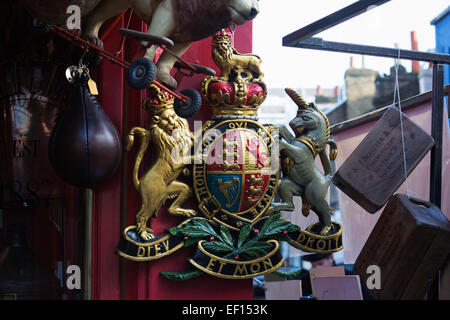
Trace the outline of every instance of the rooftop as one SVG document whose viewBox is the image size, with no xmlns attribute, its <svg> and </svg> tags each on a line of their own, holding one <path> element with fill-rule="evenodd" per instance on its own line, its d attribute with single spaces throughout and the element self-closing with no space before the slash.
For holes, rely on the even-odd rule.
<svg viewBox="0 0 450 320">
<path fill-rule="evenodd" d="M 445 18 L 449 13 L 450 15 L 450 6 L 448 7 L 447 8 L 447 9 L 442 12 L 436 17 L 431 21 L 431 25 L 435 25 L 440 21 Z"/>
</svg>

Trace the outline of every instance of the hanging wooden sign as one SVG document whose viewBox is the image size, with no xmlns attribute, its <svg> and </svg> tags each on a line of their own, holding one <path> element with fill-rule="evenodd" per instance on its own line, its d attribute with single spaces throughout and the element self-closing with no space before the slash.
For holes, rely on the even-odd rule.
<svg viewBox="0 0 450 320">
<path fill-rule="evenodd" d="M 374 213 L 383 207 L 394 193 L 405 180 L 403 149 L 400 114 L 396 107 L 389 107 L 383 116 L 341 166 L 333 177 L 332 182 L 340 189 L 362 207 L 370 213 Z M 434 142 L 432 137 L 402 113 L 405 153 L 407 174 L 409 175 L 433 146 Z"/>
<path fill-rule="evenodd" d="M 423 299 L 428 289 L 441 266 L 445 262 L 450 251 L 450 223 L 446 216 L 434 205 L 429 202 L 407 197 L 406 195 L 396 194 L 391 199 L 382 213 L 355 263 L 355 268 L 365 281 L 372 275 L 367 273 L 368 266 L 378 266 L 381 271 L 380 283 L 378 290 L 372 290 L 372 294 L 380 299 Z"/>
</svg>

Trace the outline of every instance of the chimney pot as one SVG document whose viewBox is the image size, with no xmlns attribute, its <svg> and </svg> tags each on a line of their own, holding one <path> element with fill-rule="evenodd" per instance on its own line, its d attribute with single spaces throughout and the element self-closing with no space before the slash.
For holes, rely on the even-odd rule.
<svg viewBox="0 0 450 320">
<path fill-rule="evenodd" d="M 317 95 L 321 95 L 322 94 L 322 90 L 319 84 L 316 89 L 316 93 Z"/>
<path fill-rule="evenodd" d="M 411 49 L 415 51 L 418 51 L 418 44 L 417 35 L 416 31 L 412 31 L 411 34 Z M 419 61 L 412 61 L 412 72 L 414 72 L 419 73 L 421 68 L 420 69 L 420 65 Z"/>
</svg>

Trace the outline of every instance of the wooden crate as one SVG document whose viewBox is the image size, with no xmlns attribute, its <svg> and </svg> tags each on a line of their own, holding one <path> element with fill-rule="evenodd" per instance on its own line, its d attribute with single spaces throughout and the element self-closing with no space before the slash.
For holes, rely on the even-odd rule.
<svg viewBox="0 0 450 320">
<path fill-rule="evenodd" d="M 438 271 L 448 259 L 450 251 L 450 223 L 446 216 L 435 206 L 427 202 L 411 198 L 397 193 L 391 199 L 386 206 L 358 257 L 355 263 L 355 269 L 365 282 L 371 274 L 367 274 L 367 267 L 373 265 L 379 266 L 381 275 L 381 290 L 371 290 L 372 294 L 379 299 L 423 299 L 432 282 L 437 275 Z"/>
<path fill-rule="evenodd" d="M 381 209 L 405 180 L 400 118 L 400 111 L 394 107 L 390 107 L 338 170 L 332 179 L 333 183 L 359 205 L 370 213 L 374 213 Z M 404 138 L 407 169 L 408 176 L 433 146 L 434 142 L 433 138 L 402 113 L 402 119 L 404 130 Z"/>
</svg>

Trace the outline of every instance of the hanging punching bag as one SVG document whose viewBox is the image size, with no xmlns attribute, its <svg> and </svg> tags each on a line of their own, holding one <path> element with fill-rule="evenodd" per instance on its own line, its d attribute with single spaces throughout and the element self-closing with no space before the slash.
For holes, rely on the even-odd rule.
<svg viewBox="0 0 450 320">
<path fill-rule="evenodd" d="M 63 114 L 57 121 L 49 142 L 49 159 L 53 168 L 63 181 L 73 186 L 84 188 L 92 188 L 102 183 L 112 176 L 118 167 L 121 156 L 121 144 L 117 130 L 96 99 L 91 93 L 88 87 L 89 76 L 87 68 L 73 70 L 71 81 L 74 85 L 67 106 Z"/>
</svg>

